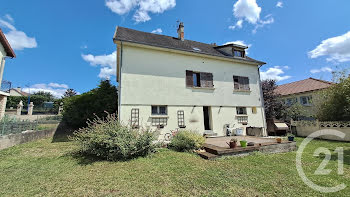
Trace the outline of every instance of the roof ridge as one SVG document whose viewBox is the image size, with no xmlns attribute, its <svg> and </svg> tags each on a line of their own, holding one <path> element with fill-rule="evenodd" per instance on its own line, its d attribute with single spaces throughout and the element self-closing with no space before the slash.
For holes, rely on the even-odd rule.
<svg viewBox="0 0 350 197">
<path fill-rule="evenodd" d="M 311 79 L 325 83 L 331 84 L 335 84 L 334 83 L 329 81 L 318 79 L 312 77 L 308 78 Z"/>
<path fill-rule="evenodd" d="M 311 77 L 304 79 L 288 83 L 280 85 L 277 86 L 283 86 L 296 83 L 310 79 L 321 82 L 329 84 L 335 84 L 332 82 L 328 81 L 314 78 Z"/>
</svg>

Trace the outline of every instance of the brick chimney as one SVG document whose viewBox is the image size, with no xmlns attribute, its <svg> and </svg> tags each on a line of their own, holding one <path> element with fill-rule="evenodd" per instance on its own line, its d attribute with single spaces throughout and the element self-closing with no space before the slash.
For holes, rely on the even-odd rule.
<svg viewBox="0 0 350 197">
<path fill-rule="evenodd" d="M 184 40 L 184 26 L 183 22 L 180 22 L 180 23 L 177 30 L 178 36 L 178 38 L 182 40 L 183 42 Z"/>
</svg>

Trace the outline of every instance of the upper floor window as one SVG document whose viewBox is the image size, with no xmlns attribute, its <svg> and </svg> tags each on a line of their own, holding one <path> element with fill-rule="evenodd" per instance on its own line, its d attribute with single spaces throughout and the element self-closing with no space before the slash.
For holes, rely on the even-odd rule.
<svg viewBox="0 0 350 197">
<path fill-rule="evenodd" d="M 197 87 L 208 88 L 212 88 L 214 87 L 213 82 L 213 75 L 212 73 L 200 72 L 196 72 L 188 70 L 186 70 L 186 86 L 189 87 Z"/>
<path fill-rule="evenodd" d="M 311 105 L 311 103 L 312 97 L 310 96 L 301 96 L 300 99 L 300 103 L 303 105 Z"/>
<path fill-rule="evenodd" d="M 297 99 L 298 98 L 287 98 L 285 102 L 286 105 L 289 106 L 290 106 L 298 102 Z"/>
<path fill-rule="evenodd" d="M 244 51 L 242 50 L 238 50 L 234 49 L 233 52 L 234 50 L 234 56 L 236 57 L 240 57 L 244 58 L 245 54 L 244 56 Z"/>
<path fill-rule="evenodd" d="M 237 76 L 233 76 L 234 86 L 234 90 L 241 90 L 248 91 L 250 90 L 249 83 L 249 78 L 247 77 Z"/>
<path fill-rule="evenodd" d="M 167 106 L 152 106 L 152 115 L 167 115 Z"/>
<path fill-rule="evenodd" d="M 237 107 L 236 109 L 237 115 L 247 115 L 247 112 L 246 107 Z"/>
</svg>

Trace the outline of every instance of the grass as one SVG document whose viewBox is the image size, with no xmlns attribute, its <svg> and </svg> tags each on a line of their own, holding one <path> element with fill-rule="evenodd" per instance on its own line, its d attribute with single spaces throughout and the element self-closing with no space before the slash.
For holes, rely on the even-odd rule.
<svg viewBox="0 0 350 197">
<path fill-rule="evenodd" d="M 303 155 L 303 166 L 308 177 L 316 183 L 323 186 L 334 186 L 343 182 L 349 187 L 334 194 L 323 194 L 311 189 L 302 182 L 297 173 L 295 165 L 295 152 L 276 154 L 263 154 L 257 153 L 250 156 L 225 158 L 213 161 L 209 161 L 202 159 L 195 154 L 174 152 L 166 149 L 160 149 L 158 153 L 153 154 L 145 158 L 139 158 L 123 162 L 98 161 L 78 156 L 74 152 L 77 146 L 72 142 L 63 142 L 59 139 L 45 139 L 21 145 L 0 151 L 0 196 L 322 196 L 348 196 L 350 192 L 350 143 L 320 141 L 322 140 L 311 141 Z M 336 175 L 337 162 L 335 153 L 326 168 L 332 170 L 331 175 L 312 175 L 322 161 L 322 157 L 313 157 L 313 151 L 319 147 L 325 147 L 333 150 L 337 147 L 344 147 L 344 175 Z M 303 139 L 297 138 L 299 144 Z"/>
</svg>

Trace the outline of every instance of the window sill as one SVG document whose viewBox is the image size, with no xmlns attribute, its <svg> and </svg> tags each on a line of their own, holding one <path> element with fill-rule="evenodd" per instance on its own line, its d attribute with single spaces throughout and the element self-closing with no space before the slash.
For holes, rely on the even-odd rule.
<svg viewBox="0 0 350 197">
<path fill-rule="evenodd" d="M 167 115 L 151 115 L 150 118 L 169 118 L 169 116 Z"/>
<path fill-rule="evenodd" d="M 234 88 L 233 92 L 235 93 L 236 92 L 242 92 L 251 93 L 251 90 L 235 90 Z"/>
<path fill-rule="evenodd" d="M 211 87 L 189 87 L 187 88 L 196 89 L 202 89 L 211 90 L 215 90 L 215 88 L 214 87 L 210 88 Z"/>
<path fill-rule="evenodd" d="M 246 114 L 237 114 L 236 117 L 248 117 L 248 115 Z"/>
</svg>

